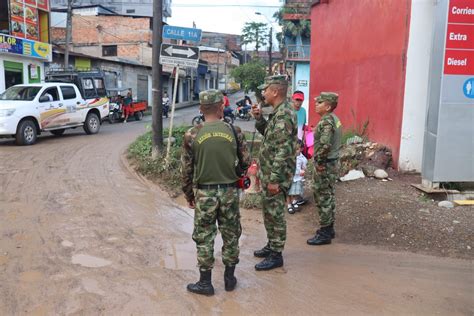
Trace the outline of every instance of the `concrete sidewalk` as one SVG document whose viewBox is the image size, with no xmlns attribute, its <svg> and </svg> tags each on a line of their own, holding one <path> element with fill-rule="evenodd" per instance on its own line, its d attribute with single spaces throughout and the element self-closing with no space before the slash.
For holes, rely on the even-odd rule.
<svg viewBox="0 0 474 316">
<path fill-rule="evenodd" d="M 181 109 L 190 107 L 194 106 L 199 105 L 199 101 L 198 100 L 195 100 L 191 101 L 184 102 L 178 103 L 176 103 L 175 108 L 176 109 Z"/>
</svg>

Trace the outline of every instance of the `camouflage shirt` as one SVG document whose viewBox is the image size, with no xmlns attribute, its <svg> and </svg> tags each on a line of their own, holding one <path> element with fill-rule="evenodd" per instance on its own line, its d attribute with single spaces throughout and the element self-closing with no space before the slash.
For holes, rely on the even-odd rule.
<svg viewBox="0 0 474 316">
<path fill-rule="evenodd" d="M 268 121 L 263 118 L 256 121 L 255 125 L 257 129 L 264 137 L 259 154 L 260 172 L 259 176 L 263 183 L 278 183 L 283 189 L 289 189 L 293 177 L 296 164 L 297 130 L 297 124 L 296 113 L 290 104 L 286 101 L 276 107 L 270 115 Z"/>
<path fill-rule="evenodd" d="M 317 163 L 320 164 L 326 163 L 329 160 L 335 160 L 339 158 L 339 152 L 341 147 L 342 129 L 342 125 L 338 117 L 333 113 L 328 113 L 321 118 L 316 128 L 315 134 L 314 145 L 314 158 Z"/>
<path fill-rule="evenodd" d="M 196 150 L 195 142 L 200 130 L 205 126 L 202 124 L 188 130 L 184 136 L 181 159 L 181 169 L 183 185 L 182 184 L 182 189 L 188 202 L 194 200 L 194 187 L 198 184 L 196 180 L 197 175 L 196 172 L 199 167 L 205 165 L 207 161 L 198 161 Z M 250 166 L 250 159 L 245 137 L 240 128 L 236 126 L 233 126 L 237 135 L 237 140 L 239 144 L 242 159 L 241 163 L 241 167 L 245 170 Z M 234 139 L 232 128 L 228 123 L 221 123 L 227 125 L 229 132 L 224 136 Z M 234 144 L 236 145 L 232 147 L 235 152 L 236 157 L 237 155 L 237 143 Z M 207 166 L 208 169 L 212 169 L 212 166 Z M 234 179 L 239 178 L 236 174 Z M 235 169 L 235 164 L 231 167 Z M 217 179 L 221 175 L 216 175 Z"/>
</svg>

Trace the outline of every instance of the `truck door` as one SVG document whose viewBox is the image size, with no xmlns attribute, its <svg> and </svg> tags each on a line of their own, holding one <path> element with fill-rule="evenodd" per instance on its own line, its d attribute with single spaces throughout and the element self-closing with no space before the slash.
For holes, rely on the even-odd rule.
<svg viewBox="0 0 474 316">
<path fill-rule="evenodd" d="M 78 110 L 79 107 L 84 101 L 81 104 L 81 96 L 77 93 L 75 87 L 66 85 L 60 85 L 60 89 L 62 96 L 64 109 L 69 120 L 69 125 L 75 125 L 79 124 L 83 122 L 81 113 Z"/>
<path fill-rule="evenodd" d="M 40 113 L 40 124 L 42 129 L 46 129 L 56 127 L 61 125 L 60 117 L 65 111 L 61 102 L 57 87 L 49 87 L 44 90 L 41 94 L 39 100 L 39 104 L 38 108 Z"/>
</svg>

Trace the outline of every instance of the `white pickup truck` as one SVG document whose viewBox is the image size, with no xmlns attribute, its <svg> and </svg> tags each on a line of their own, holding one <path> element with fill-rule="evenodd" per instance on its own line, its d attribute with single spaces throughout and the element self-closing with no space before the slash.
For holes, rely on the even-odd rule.
<svg viewBox="0 0 474 316">
<path fill-rule="evenodd" d="M 65 129 L 78 127 L 82 126 L 87 134 L 94 134 L 99 132 L 101 122 L 109 114 L 109 100 L 105 95 L 90 93 L 85 100 L 76 84 L 57 82 L 47 82 L 49 83 L 18 85 L 11 87 L 0 95 L 0 137 L 15 137 L 17 145 L 31 145 L 35 143 L 39 134 L 46 131 L 58 136 L 63 134 Z M 93 78 L 88 86 L 96 91 Z"/>
</svg>

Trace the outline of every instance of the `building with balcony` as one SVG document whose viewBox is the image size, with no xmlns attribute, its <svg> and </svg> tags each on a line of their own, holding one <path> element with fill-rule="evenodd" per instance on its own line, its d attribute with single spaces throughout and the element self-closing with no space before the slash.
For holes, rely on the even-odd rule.
<svg viewBox="0 0 474 316">
<path fill-rule="evenodd" d="M 310 35 L 311 31 L 310 14 L 310 9 L 312 0 L 286 0 L 281 12 L 281 20 L 284 42 L 284 50 L 287 74 L 291 77 L 292 91 L 300 90 L 305 94 L 305 99 L 302 106 L 308 111 L 309 102 L 310 74 Z"/>
<path fill-rule="evenodd" d="M 5 0 L 0 0 L 0 92 L 13 85 L 20 84 L 37 83 L 44 80 L 44 61 L 51 61 L 52 53 L 50 42 L 49 0 L 28 1 L 18 0 L 13 1 Z"/>
</svg>

